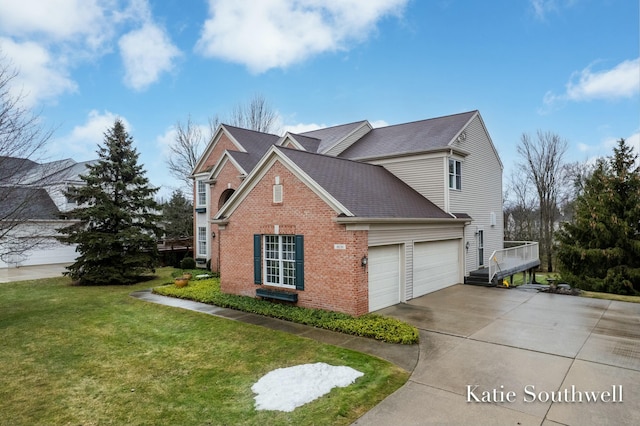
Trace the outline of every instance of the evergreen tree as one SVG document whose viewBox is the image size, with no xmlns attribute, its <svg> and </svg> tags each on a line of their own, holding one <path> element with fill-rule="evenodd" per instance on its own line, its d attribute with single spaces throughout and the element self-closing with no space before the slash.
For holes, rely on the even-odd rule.
<svg viewBox="0 0 640 426">
<path fill-rule="evenodd" d="M 170 201 L 163 204 L 163 213 L 162 213 L 165 237 L 168 239 L 175 239 L 193 236 L 193 207 L 191 203 L 179 189 L 172 193 Z"/>
<path fill-rule="evenodd" d="M 142 166 L 137 163 L 139 155 L 132 145 L 133 141 L 120 120 L 116 120 L 113 127 L 105 133 L 104 145 L 98 148 L 99 161 L 94 165 L 88 167 L 88 173 L 80 178 L 87 184 L 73 190 L 73 195 L 80 206 L 71 213 L 71 217 L 78 219 L 78 223 L 59 230 L 63 235 L 60 240 L 67 243 L 77 243 L 79 256 L 66 273 L 81 284 L 91 285 L 135 283 L 142 272 L 153 269 L 158 261 L 157 238 L 161 232 L 157 224 L 159 220 L 159 207 L 153 197 L 158 188 L 151 188 Z"/>
<path fill-rule="evenodd" d="M 635 294 L 640 291 L 640 169 L 637 165 L 637 156 L 622 138 L 614 150 L 614 155 L 608 159 L 599 161 L 591 177 L 586 180 L 583 193 L 576 199 L 574 222 L 564 224 L 558 235 L 558 257 L 563 277 L 572 285 L 589 290 L 602 291 L 623 294 Z"/>
</svg>

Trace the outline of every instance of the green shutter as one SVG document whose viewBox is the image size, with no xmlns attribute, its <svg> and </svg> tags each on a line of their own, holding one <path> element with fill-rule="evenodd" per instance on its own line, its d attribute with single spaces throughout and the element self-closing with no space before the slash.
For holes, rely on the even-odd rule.
<svg viewBox="0 0 640 426">
<path fill-rule="evenodd" d="M 254 234 L 254 284 L 262 284 L 262 276 L 261 265 L 262 267 L 261 258 L 261 244 L 262 236 L 259 234 Z"/>
<path fill-rule="evenodd" d="M 296 277 L 295 281 L 297 290 L 304 290 L 304 240 L 303 235 L 295 235 L 295 277 Z"/>
</svg>

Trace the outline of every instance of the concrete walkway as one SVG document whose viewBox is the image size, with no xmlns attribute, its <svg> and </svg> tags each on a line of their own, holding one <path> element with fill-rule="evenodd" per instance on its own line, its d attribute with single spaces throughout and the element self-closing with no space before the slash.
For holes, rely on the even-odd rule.
<svg viewBox="0 0 640 426">
<path fill-rule="evenodd" d="M 501 289 L 458 285 L 377 312 L 404 320 L 419 328 L 421 337 L 419 361 L 408 383 L 354 423 L 357 425 L 491 424 L 518 425 L 636 425 L 640 419 L 640 304 L 601 300 L 512 289 Z M 597 394 L 598 402 L 586 401 Z"/>
</svg>

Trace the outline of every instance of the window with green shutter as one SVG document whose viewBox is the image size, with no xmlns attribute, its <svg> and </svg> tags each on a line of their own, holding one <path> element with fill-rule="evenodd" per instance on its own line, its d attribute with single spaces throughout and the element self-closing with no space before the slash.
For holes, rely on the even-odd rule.
<svg viewBox="0 0 640 426">
<path fill-rule="evenodd" d="M 304 290 L 304 239 L 302 235 L 260 235 L 256 234 L 254 237 L 254 282 L 257 284 L 264 284 L 289 288 L 294 288 L 300 290 Z"/>
</svg>

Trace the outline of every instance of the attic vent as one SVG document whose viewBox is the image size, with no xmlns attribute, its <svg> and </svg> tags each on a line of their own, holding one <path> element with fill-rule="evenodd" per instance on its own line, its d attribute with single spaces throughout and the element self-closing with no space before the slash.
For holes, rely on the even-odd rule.
<svg viewBox="0 0 640 426">
<path fill-rule="evenodd" d="M 273 203 L 282 203 L 283 201 L 283 188 L 281 184 L 276 184 L 274 185 L 273 186 Z"/>
<path fill-rule="evenodd" d="M 456 140 L 459 144 L 460 143 L 466 140 L 466 132 L 464 131 L 462 131 L 459 135 Z"/>
</svg>

